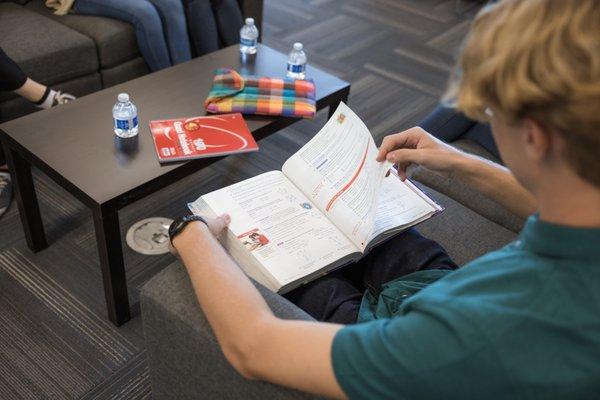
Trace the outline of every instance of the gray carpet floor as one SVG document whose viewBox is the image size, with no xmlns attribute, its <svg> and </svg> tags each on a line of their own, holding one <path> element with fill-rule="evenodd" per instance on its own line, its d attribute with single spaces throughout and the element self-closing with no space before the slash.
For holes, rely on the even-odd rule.
<svg viewBox="0 0 600 400">
<path fill-rule="evenodd" d="M 35 255 L 26 246 L 15 203 L 0 221 L 0 399 L 137 399 L 152 398 L 138 302 L 138 288 L 173 260 L 172 256 L 142 256 L 124 247 L 130 300 L 134 308 L 133 319 L 119 329 L 107 321 L 91 215 L 81 204 L 36 170 L 35 180 L 50 247 Z M 277 50 L 288 52 L 294 41 L 304 42 L 310 62 L 352 83 L 349 104 L 366 123 L 378 141 L 385 135 L 413 126 L 437 104 L 452 66 L 453 57 L 480 3 L 463 0 L 458 11 L 454 0 L 265 0 L 264 42 Z M 261 152 L 228 158 L 123 210 L 120 215 L 124 232 L 134 221 L 151 216 L 175 217 L 185 211 L 185 204 L 204 193 L 269 170 L 280 168 L 283 162 L 317 132 L 326 120 L 326 112 L 321 112 L 315 120 L 300 122 L 260 143 Z"/>
</svg>

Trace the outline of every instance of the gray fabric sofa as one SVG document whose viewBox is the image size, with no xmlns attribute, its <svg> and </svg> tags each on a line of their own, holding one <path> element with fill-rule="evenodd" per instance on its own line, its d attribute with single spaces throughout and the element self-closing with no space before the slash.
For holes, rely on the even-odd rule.
<svg viewBox="0 0 600 400">
<path fill-rule="evenodd" d="M 237 374 L 225 359 L 199 306 L 183 265 L 179 262 L 175 262 L 160 273 L 144 286 L 141 292 L 141 307 L 154 400 L 172 399 L 306 399 L 315 397 L 266 383 L 246 380 Z M 515 239 L 524 221 L 490 200 L 455 182 L 442 179 L 427 170 L 418 169 L 413 176 L 420 187 L 446 209 L 443 213 L 420 225 L 418 229 L 422 234 L 439 242 L 460 266 L 475 258 L 500 247 Z M 275 314 L 282 318 L 293 319 L 312 319 L 308 315 L 285 299 L 256 284 Z M 459 140 L 455 145 L 488 158 L 494 158 L 481 147 L 469 140 Z"/>
<path fill-rule="evenodd" d="M 0 47 L 17 62 L 28 76 L 42 83 L 73 94 L 79 97 L 126 81 L 148 73 L 149 69 L 139 52 L 133 28 L 129 24 L 112 19 L 92 16 L 73 15 L 57 16 L 44 6 L 44 0 L 19 1 L 24 5 L 0 0 Z M 12 93 L 0 92 L 0 123 L 36 111 L 32 105 Z M 238 0 L 244 16 L 253 16 L 260 28 L 262 21 L 263 0 Z"/>
<path fill-rule="evenodd" d="M 247 381 L 235 372 L 224 357 L 199 306 L 183 265 L 177 261 L 165 269 L 144 286 L 141 292 L 141 307 L 153 396 L 155 400 L 178 399 L 301 399 L 316 398 L 311 396 L 263 382 Z M 434 239 L 442 244 L 457 263 L 462 264 L 483 254 L 506 244 L 515 238 L 516 233 L 485 218 L 447 196 L 422 186 L 435 199 L 446 208 L 445 212 L 420 226 L 419 231 L 426 236 Z M 283 319 L 313 319 L 285 299 L 256 284 L 275 314 Z"/>
</svg>

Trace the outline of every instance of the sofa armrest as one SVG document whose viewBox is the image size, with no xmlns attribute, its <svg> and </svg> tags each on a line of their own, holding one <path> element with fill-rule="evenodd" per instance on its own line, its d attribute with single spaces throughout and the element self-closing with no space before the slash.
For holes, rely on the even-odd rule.
<svg viewBox="0 0 600 400">
<path fill-rule="evenodd" d="M 190 281 L 183 265 L 178 261 L 169 266 L 145 285 L 141 290 L 140 299 L 153 396 L 154 400 L 171 399 L 195 399 L 200 398 L 215 399 L 312 399 L 316 397 L 264 382 L 246 380 L 233 369 L 223 355 L 210 326 L 199 306 Z M 284 319 L 312 320 L 310 316 L 282 297 L 255 283 L 258 289 L 276 315 Z"/>
</svg>

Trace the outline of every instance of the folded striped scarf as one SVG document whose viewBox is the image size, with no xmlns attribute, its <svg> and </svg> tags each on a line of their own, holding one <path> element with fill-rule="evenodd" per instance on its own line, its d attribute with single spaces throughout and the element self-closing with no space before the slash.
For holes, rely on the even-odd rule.
<svg viewBox="0 0 600 400">
<path fill-rule="evenodd" d="M 213 86 L 204 104 L 207 111 L 211 113 L 235 113 L 295 117 L 314 118 L 316 111 L 315 86 L 312 80 L 301 80 L 261 77 L 243 77 L 233 69 L 225 68 L 220 68 L 215 71 Z"/>
</svg>

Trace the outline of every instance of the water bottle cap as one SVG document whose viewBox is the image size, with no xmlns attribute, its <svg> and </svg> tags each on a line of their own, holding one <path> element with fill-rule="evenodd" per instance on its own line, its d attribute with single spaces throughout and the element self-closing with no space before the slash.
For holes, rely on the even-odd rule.
<svg viewBox="0 0 600 400">
<path fill-rule="evenodd" d="M 297 43 L 294 43 L 293 48 L 294 50 L 299 51 L 303 50 L 303 44 L 299 42 L 295 42 Z"/>
<path fill-rule="evenodd" d="M 253 23 L 255 23 L 254 18 L 246 18 L 245 23 L 245 24 L 250 26 L 255 24 Z"/>
<path fill-rule="evenodd" d="M 118 101 L 121 102 L 128 102 L 129 100 L 129 95 L 126 93 L 120 93 L 118 96 Z"/>
</svg>

